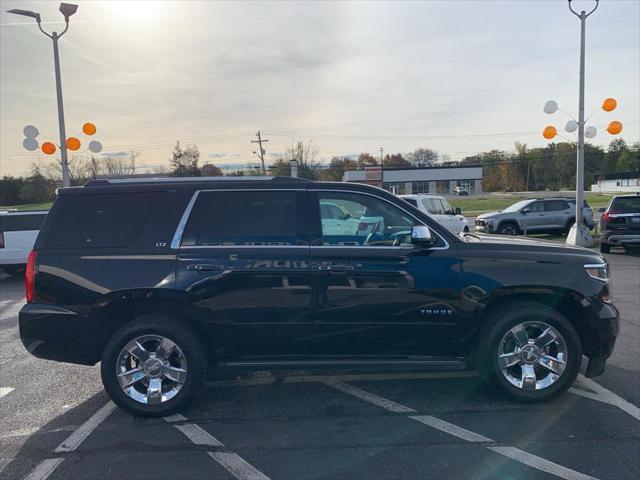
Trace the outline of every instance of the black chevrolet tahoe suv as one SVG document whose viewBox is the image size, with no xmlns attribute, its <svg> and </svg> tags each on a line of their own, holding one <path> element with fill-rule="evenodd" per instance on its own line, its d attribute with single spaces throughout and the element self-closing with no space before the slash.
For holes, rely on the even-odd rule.
<svg viewBox="0 0 640 480">
<path fill-rule="evenodd" d="M 183 408 L 195 397 L 209 369 L 356 369 L 477 369 L 487 382 L 517 399 L 532 401 L 548 399 L 566 390 L 575 380 L 585 354 L 589 359 L 586 376 L 601 375 L 613 348 L 619 324 L 618 312 L 610 302 L 608 265 L 599 252 L 520 238 L 453 234 L 398 197 L 372 186 L 273 177 L 219 178 L 93 180 L 83 187 L 61 188 L 29 258 L 26 275 L 27 303 L 19 314 L 20 335 L 27 350 L 40 358 L 90 365 L 100 362 L 103 383 L 112 400 L 126 411 L 143 416 L 167 415 Z"/>
</svg>

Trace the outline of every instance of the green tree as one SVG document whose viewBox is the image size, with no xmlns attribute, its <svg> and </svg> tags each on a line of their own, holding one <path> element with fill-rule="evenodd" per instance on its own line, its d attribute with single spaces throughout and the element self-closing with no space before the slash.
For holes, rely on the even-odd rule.
<svg viewBox="0 0 640 480">
<path fill-rule="evenodd" d="M 629 149 L 623 152 L 618 159 L 615 168 L 615 172 L 632 172 L 640 170 L 640 142 L 635 144 Z"/>
<path fill-rule="evenodd" d="M 179 141 L 177 141 L 170 160 L 171 166 L 173 167 L 172 176 L 200 176 L 200 171 L 198 166 L 200 155 L 197 145 L 189 145 L 184 150 L 181 146 Z"/>
<path fill-rule="evenodd" d="M 37 166 L 33 166 L 30 177 L 26 178 L 20 192 L 20 199 L 22 203 L 29 204 L 45 203 L 53 200 L 55 196 L 55 192 L 56 186 L 55 182 L 45 177 Z"/>
</svg>

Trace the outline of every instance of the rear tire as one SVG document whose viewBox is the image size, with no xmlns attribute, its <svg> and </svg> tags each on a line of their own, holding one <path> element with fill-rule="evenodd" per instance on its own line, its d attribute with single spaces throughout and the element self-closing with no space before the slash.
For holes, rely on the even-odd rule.
<svg viewBox="0 0 640 480">
<path fill-rule="evenodd" d="M 600 246 L 600 252 L 603 253 L 610 253 L 610 245 L 606 243 L 601 241 Z"/>
<path fill-rule="evenodd" d="M 506 304 L 493 310 L 479 337 L 476 350 L 477 368 L 482 377 L 488 384 L 518 400 L 526 402 L 546 401 L 559 395 L 568 389 L 576 379 L 582 362 L 582 352 L 580 339 L 573 325 L 559 312 L 545 305 L 533 302 L 521 301 Z M 554 341 L 539 348 L 553 337 Z M 514 345 L 513 351 L 508 345 Z"/>
<path fill-rule="evenodd" d="M 104 387 L 110 397 L 121 409 L 135 416 L 148 417 L 157 417 L 169 415 L 185 408 L 197 394 L 206 376 L 207 356 L 202 340 L 191 327 L 178 319 L 156 314 L 141 317 L 125 325 L 112 336 L 103 353 L 101 367 L 101 374 Z M 129 374 L 130 385 L 125 387 L 124 371 Z"/>
</svg>

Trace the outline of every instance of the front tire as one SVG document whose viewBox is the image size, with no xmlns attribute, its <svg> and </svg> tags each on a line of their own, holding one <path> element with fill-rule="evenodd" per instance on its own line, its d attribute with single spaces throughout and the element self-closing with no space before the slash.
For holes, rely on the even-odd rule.
<svg viewBox="0 0 640 480">
<path fill-rule="evenodd" d="M 499 226 L 498 233 L 502 235 L 507 235 L 514 236 L 518 235 L 519 231 L 518 225 L 512 222 L 504 222 Z"/>
<path fill-rule="evenodd" d="M 148 315 L 139 318 L 125 325 L 112 336 L 103 353 L 101 365 L 101 374 L 104 387 L 111 399 L 122 409 L 135 416 L 148 417 L 157 417 L 169 415 L 186 407 L 198 393 L 206 375 L 207 357 L 201 339 L 189 326 L 179 320 L 160 315 Z"/>
<path fill-rule="evenodd" d="M 568 389 L 576 379 L 581 365 L 582 355 L 581 342 L 573 325 L 559 312 L 543 304 L 522 301 L 510 303 L 496 309 L 491 314 L 490 323 L 486 324 L 479 338 L 476 352 L 477 366 L 482 378 L 490 385 L 518 400 L 526 402 L 546 401 L 559 395 Z"/>
</svg>

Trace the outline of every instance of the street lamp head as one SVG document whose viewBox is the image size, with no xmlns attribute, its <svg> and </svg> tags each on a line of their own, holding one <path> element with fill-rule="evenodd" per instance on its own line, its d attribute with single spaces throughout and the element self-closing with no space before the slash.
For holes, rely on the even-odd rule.
<svg viewBox="0 0 640 480">
<path fill-rule="evenodd" d="M 12 9 L 7 11 L 7 13 L 10 13 L 34 18 L 39 24 L 41 20 L 40 15 L 40 14 L 35 12 L 26 10 L 18 9 Z"/>
<path fill-rule="evenodd" d="M 76 13 L 78 6 L 79 5 L 67 3 L 62 2 L 59 7 L 59 10 L 63 15 L 65 17 L 65 21 L 68 21 L 69 17 Z"/>
</svg>

